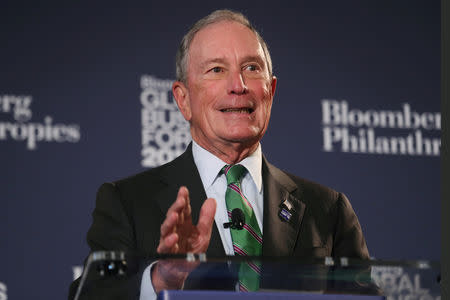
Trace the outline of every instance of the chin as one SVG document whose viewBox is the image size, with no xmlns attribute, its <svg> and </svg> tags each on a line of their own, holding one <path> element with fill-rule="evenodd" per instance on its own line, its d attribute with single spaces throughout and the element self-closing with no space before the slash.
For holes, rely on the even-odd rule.
<svg viewBox="0 0 450 300">
<path fill-rule="evenodd" d="M 239 143 L 247 145 L 252 145 L 259 142 L 260 138 L 260 136 L 258 135 L 244 135 L 240 134 L 242 135 L 228 135 L 225 139 L 232 143 Z"/>
<path fill-rule="evenodd" d="M 259 127 L 253 126 L 247 126 L 243 127 L 241 126 L 239 127 L 228 127 L 223 130 L 221 135 L 223 139 L 232 143 L 236 143 L 253 144 L 259 142 L 265 132 Z"/>
</svg>

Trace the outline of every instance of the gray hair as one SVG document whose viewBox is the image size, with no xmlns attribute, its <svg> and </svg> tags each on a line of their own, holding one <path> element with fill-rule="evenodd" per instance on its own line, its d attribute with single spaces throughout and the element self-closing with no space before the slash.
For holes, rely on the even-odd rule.
<svg viewBox="0 0 450 300">
<path fill-rule="evenodd" d="M 231 21 L 239 23 L 250 29 L 256 36 L 263 50 L 265 56 L 266 62 L 270 77 L 272 77 L 272 63 L 267 44 L 258 32 L 252 25 L 248 19 L 241 13 L 225 9 L 226 10 L 217 10 L 196 22 L 183 37 L 176 55 L 176 79 L 186 84 L 187 82 L 187 75 L 188 53 L 190 45 L 197 32 L 209 25 L 224 21 Z"/>
</svg>

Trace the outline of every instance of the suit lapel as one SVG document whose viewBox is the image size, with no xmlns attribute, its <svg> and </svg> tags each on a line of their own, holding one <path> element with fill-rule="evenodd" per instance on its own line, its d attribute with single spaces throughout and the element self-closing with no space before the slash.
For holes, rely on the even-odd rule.
<svg viewBox="0 0 450 300">
<path fill-rule="evenodd" d="M 263 155 L 263 168 L 262 172 L 264 188 L 264 206 L 263 229 L 263 256 L 291 256 L 297 241 L 305 209 L 305 204 L 300 200 L 301 196 L 301 190 L 285 173 L 267 162 Z M 280 218 L 281 206 L 286 199 L 292 206 L 292 215 L 288 222 Z"/>
<path fill-rule="evenodd" d="M 287 256 L 292 255 L 295 246 L 297 242 L 303 216 L 305 209 L 305 204 L 300 200 L 301 196 L 301 190 L 285 173 L 267 162 L 263 155 L 263 167 L 262 171 L 264 191 L 263 241 L 263 256 Z M 161 180 L 166 183 L 171 190 L 170 194 L 174 195 L 173 200 L 160 198 L 158 201 L 162 211 L 165 213 L 174 201 L 179 188 L 184 185 L 189 189 L 190 199 L 192 211 L 193 223 L 197 223 L 201 206 L 207 197 L 192 155 L 192 145 L 190 144 L 184 153 L 166 166 L 161 175 Z M 210 245 L 207 251 L 207 256 L 214 257 L 226 256 L 219 233 L 215 224 L 211 237 Z M 281 208 L 281 204 L 287 199 L 293 206 L 293 212 L 292 216 L 288 222 L 282 220 L 279 215 Z"/>
<path fill-rule="evenodd" d="M 183 154 L 167 165 L 161 177 L 162 181 L 166 183 L 175 195 L 173 200 L 159 199 L 159 204 L 163 212 L 166 212 L 174 201 L 180 187 L 184 186 L 188 187 L 192 213 L 193 224 L 197 224 L 201 207 L 204 201 L 207 197 L 199 174 L 192 155 L 192 144 L 191 143 Z M 225 252 L 222 243 L 217 227 L 213 226 L 210 244 L 207 251 L 208 256 L 225 256 Z"/>
</svg>

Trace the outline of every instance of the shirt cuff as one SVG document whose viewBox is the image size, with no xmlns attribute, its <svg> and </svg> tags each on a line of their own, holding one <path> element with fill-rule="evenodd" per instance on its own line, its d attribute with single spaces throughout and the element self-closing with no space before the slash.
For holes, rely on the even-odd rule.
<svg viewBox="0 0 450 300">
<path fill-rule="evenodd" d="M 144 271 L 142 277 L 140 291 L 140 296 L 139 300 L 156 300 L 157 296 L 152 284 L 151 277 L 151 272 L 153 267 L 156 263 L 158 261 L 155 261 L 150 264 Z"/>
</svg>

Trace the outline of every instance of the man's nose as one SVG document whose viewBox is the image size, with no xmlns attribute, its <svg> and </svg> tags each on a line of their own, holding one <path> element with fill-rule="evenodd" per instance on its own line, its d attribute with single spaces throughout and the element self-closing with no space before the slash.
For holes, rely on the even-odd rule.
<svg viewBox="0 0 450 300">
<path fill-rule="evenodd" d="M 241 71 L 236 71 L 234 72 L 230 72 L 228 80 L 228 93 L 231 94 L 238 94 L 238 95 L 247 93 L 248 89 L 246 85 L 244 76 L 243 76 Z"/>
</svg>

